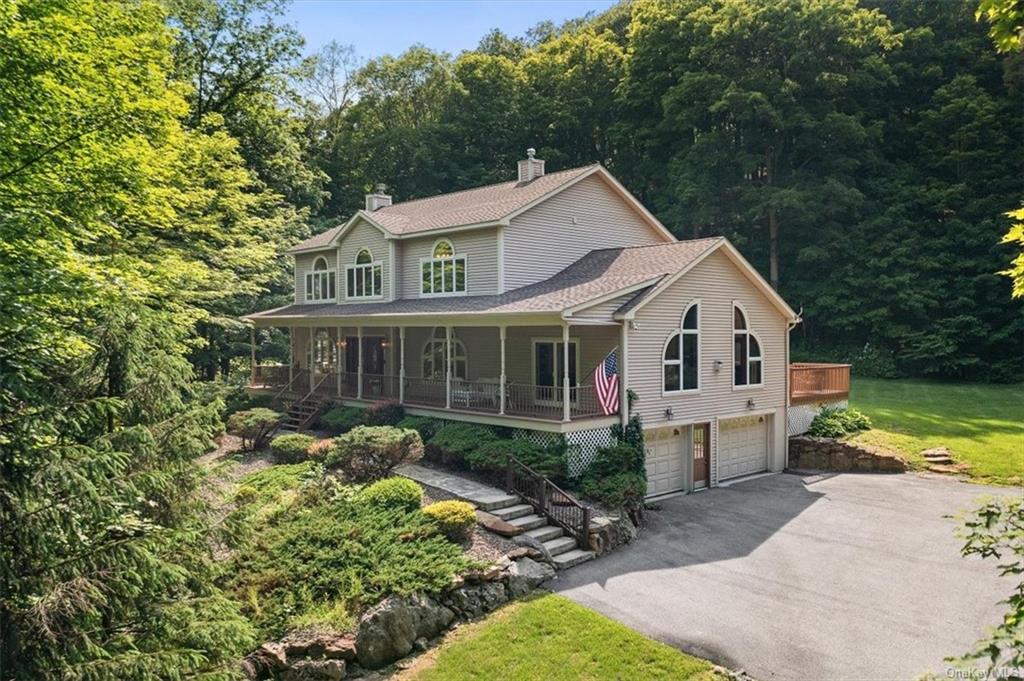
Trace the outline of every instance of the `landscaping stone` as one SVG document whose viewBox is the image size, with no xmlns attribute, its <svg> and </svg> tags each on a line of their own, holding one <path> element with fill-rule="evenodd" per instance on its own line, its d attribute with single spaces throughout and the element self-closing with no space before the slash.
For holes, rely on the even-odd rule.
<svg viewBox="0 0 1024 681">
<path fill-rule="evenodd" d="M 946 447 L 936 447 L 921 451 L 921 455 L 930 464 L 948 465 L 954 463 L 951 452 Z"/>
<path fill-rule="evenodd" d="M 340 659 L 346 661 L 353 661 L 356 657 L 356 639 L 354 635 L 346 635 L 329 642 L 325 648 L 324 654 L 327 659 Z"/>
<path fill-rule="evenodd" d="M 527 557 L 522 557 L 511 565 L 508 571 L 508 590 L 510 599 L 515 599 L 524 596 L 544 582 L 555 576 L 555 569 L 549 565 L 537 562 Z"/>
<path fill-rule="evenodd" d="M 389 597 L 362 617 L 356 636 L 356 656 L 360 665 L 367 668 L 376 669 L 406 655 L 412 650 L 415 640 L 419 638 L 431 638 L 447 628 L 455 616 L 453 610 L 424 595 L 415 594 L 407 597 Z M 477 588 L 489 587 L 493 584 L 484 584 Z M 498 582 L 497 586 L 504 590 L 504 586 Z"/>
<path fill-rule="evenodd" d="M 284 647 L 278 643 L 265 643 L 256 650 L 255 656 L 259 661 L 263 662 L 266 667 L 273 670 L 278 670 L 285 669 L 287 665 L 287 660 Z"/>
<path fill-rule="evenodd" d="M 282 674 L 283 681 L 339 681 L 345 676 L 346 670 L 345 662 L 340 660 L 301 660 L 291 665 L 289 669 Z"/>
<path fill-rule="evenodd" d="M 468 585 L 447 594 L 444 598 L 444 603 L 457 613 L 467 619 L 481 616 L 492 611 L 504 603 L 508 601 L 508 593 L 503 582 L 486 582 L 476 585 Z"/>
<path fill-rule="evenodd" d="M 485 511 L 477 510 L 476 512 L 477 522 L 484 528 L 499 535 L 507 537 L 514 537 L 522 533 L 523 529 L 492 514 Z"/>
<path fill-rule="evenodd" d="M 869 472 L 902 472 L 908 469 L 906 461 L 893 453 L 866 445 L 832 438 L 822 438 L 803 435 L 790 438 L 789 455 L 789 468 L 794 469 L 806 469 L 844 472 L 848 471 Z"/>
<path fill-rule="evenodd" d="M 529 549 L 535 552 L 537 558 L 549 563 L 553 561 L 553 557 L 541 541 L 527 534 L 522 534 L 511 538 L 516 544 Z"/>
<path fill-rule="evenodd" d="M 634 540 L 638 534 L 638 528 L 627 515 L 621 515 L 616 517 L 597 516 L 592 523 L 589 537 L 590 549 L 598 555 L 602 555 Z"/>
</svg>

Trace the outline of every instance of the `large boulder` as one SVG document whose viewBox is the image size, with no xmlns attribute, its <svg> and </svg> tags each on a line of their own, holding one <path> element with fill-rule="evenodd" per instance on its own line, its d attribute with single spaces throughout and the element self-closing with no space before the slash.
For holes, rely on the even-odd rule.
<svg viewBox="0 0 1024 681">
<path fill-rule="evenodd" d="M 415 641 L 419 638 L 432 638 L 446 629 L 455 616 L 453 611 L 428 596 L 416 594 L 407 597 L 392 596 L 362 616 L 356 636 L 356 657 L 361 666 L 371 669 L 380 668 L 412 651 Z"/>
<path fill-rule="evenodd" d="M 284 648 L 288 659 L 307 657 L 315 659 L 324 658 L 352 661 L 355 657 L 355 637 L 350 634 L 341 634 L 311 631 L 300 631 L 291 633 L 281 640 L 281 644 Z"/>
<path fill-rule="evenodd" d="M 522 597 L 537 587 L 545 581 L 555 576 L 555 569 L 549 565 L 537 562 L 527 557 L 523 557 L 513 563 L 508 570 L 508 590 L 510 598 L 514 599 Z"/>
<path fill-rule="evenodd" d="M 445 597 L 446 604 L 465 618 L 475 618 L 490 612 L 508 601 L 508 593 L 503 582 L 495 581 L 471 585 L 467 585 L 449 592 Z"/>
<path fill-rule="evenodd" d="M 502 536 L 509 537 L 513 537 L 523 533 L 523 528 L 508 522 L 495 515 L 477 509 L 476 516 L 478 524 L 490 531 Z"/>
<path fill-rule="evenodd" d="M 301 660 L 292 664 L 290 668 L 281 675 L 282 681 L 339 681 L 345 676 L 346 670 L 345 662 L 340 660 Z"/>
<path fill-rule="evenodd" d="M 512 538 L 512 541 L 518 545 L 530 549 L 533 553 L 534 557 L 549 563 L 553 562 L 553 557 L 550 552 L 541 541 L 527 534 L 522 534 Z"/>
</svg>

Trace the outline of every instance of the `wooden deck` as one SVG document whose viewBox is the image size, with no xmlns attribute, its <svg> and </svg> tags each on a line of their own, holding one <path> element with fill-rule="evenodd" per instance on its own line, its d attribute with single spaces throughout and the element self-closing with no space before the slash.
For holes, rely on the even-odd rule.
<svg viewBox="0 0 1024 681">
<path fill-rule="evenodd" d="M 790 376 L 790 404 L 795 405 L 846 400 L 849 396 L 851 364 L 805 363 L 792 363 L 789 368 Z"/>
</svg>

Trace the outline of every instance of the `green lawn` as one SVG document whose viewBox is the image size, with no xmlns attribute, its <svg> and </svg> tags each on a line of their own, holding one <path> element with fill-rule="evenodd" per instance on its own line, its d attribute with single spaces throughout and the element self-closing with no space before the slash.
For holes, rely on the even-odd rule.
<svg viewBox="0 0 1024 681">
<path fill-rule="evenodd" d="M 480 622 L 463 627 L 448 635 L 438 648 L 425 654 L 399 678 L 420 681 L 490 680 L 499 678 L 549 681 L 586 679 L 593 680 L 654 679 L 724 681 L 726 677 L 713 671 L 708 662 L 682 653 L 560 596 L 546 595 L 508 605 Z"/>
<path fill-rule="evenodd" d="M 895 380 L 856 378 L 852 381 L 850 405 L 871 417 L 873 428 L 853 439 L 893 449 L 906 456 L 916 465 L 922 465 L 921 450 L 939 446 L 946 446 L 957 460 L 970 464 L 970 475 L 978 481 L 1001 484 L 1020 484 L 1024 479 L 1024 385 L 959 384 L 907 379 Z"/>
</svg>

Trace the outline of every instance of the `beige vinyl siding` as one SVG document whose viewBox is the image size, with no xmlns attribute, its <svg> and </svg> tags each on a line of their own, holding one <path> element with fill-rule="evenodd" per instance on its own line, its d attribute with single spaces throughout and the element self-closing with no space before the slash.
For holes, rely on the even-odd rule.
<svg viewBox="0 0 1024 681">
<path fill-rule="evenodd" d="M 593 306 L 577 312 L 572 315 L 572 319 L 584 322 L 599 322 L 614 323 L 617 327 L 620 323 L 614 319 L 614 313 L 635 296 L 638 292 L 634 292 Z"/>
<path fill-rule="evenodd" d="M 667 424 L 665 408 L 672 407 L 674 422 L 705 421 L 784 407 L 786 402 L 786 354 L 787 324 L 785 318 L 722 252 L 712 254 L 637 312 L 634 329 L 629 332 L 628 384 L 638 395 L 637 410 L 648 428 Z M 662 396 L 662 352 L 669 335 L 679 328 L 682 314 L 688 305 L 700 298 L 699 391 Z M 734 300 L 740 303 L 746 312 L 748 325 L 760 341 L 763 360 L 762 386 L 733 388 L 733 358 L 732 317 Z M 748 400 L 754 400 L 753 410 L 747 407 Z M 719 371 L 715 371 L 716 360 L 722 363 Z"/>
<path fill-rule="evenodd" d="M 317 258 L 324 257 L 327 261 L 328 269 L 336 269 L 336 250 L 332 249 L 312 253 L 295 255 L 295 302 L 299 304 L 303 304 L 307 302 L 305 298 L 305 278 L 307 274 L 313 271 L 314 264 Z M 340 284 L 342 278 L 338 277 L 336 281 Z"/>
<path fill-rule="evenodd" d="M 345 285 L 346 279 L 345 266 L 355 264 L 355 259 L 360 250 L 364 248 L 369 249 L 375 262 L 381 262 L 383 266 L 383 300 L 389 300 L 391 296 L 390 287 L 390 278 L 389 245 L 382 232 L 364 221 L 359 221 L 343 236 L 338 249 L 340 261 L 338 282 L 341 287 L 339 295 L 343 302 L 362 302 L 359 298 L 348 299 Z"/>
<path fill-rule="evenodd" d="M 541 326 L 539 327 L 508 327 L 507 332 L 506 350 L 507 354 L 507 377 L 509 381 L 526 384 L 533 384 L 535 380 L 534 373 L 533 341 L 539 339 L 549 339 L 562 340 L 562 328 L 554 326 Z M 570 338 L 579 341 L 579 354 L 578 379 L 581 383 L 587 380 L 597 366 L 618 342 L 619 336 L 618 327 L 604 326 L 570 326 Z"/>
<path fill-rule="evenodd" d="M 513 219 L 504 232 L 505 291 L 549 278 L 592 250 L 606 248 L 661 243 L 668 239 L 653 228 L 597 175 L 588 177 Z"/>
<path fill-rule="evenodd" d="M 435 235 L 401 240 L 398 245 L 402 265 L 400 290 L 402 298 L 419 298 L 421 291 L 421 259 L 430 257 L 437 242 L 443 238 L 450 241 L 457 255 L 466 255 L 467 286 L 466 295 L 485 295 L 497 293 L 498 246 L 497 246 L 497 229 L 477 229 L 445 235 Z"/>
</svg>

